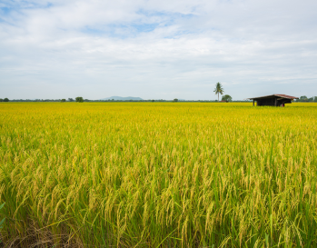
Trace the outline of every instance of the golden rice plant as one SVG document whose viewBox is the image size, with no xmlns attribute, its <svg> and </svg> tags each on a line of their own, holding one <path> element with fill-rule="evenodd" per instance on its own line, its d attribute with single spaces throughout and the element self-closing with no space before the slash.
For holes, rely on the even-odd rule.
<svg viewBox="0 0 317 248">
<path fill-rule="evenodd" d="M 0 203 L 6 202 L 0 213 L 0 219 L 6 218 L 0 237 L 7 246 L 28 247 L 145 247 L 317 247 L 317 103 L 294 103 L 284 108 L 266 107 L 254 107 L 249 103 L 28 103 L 1 103 L 0 108 Z"/>
</svg>

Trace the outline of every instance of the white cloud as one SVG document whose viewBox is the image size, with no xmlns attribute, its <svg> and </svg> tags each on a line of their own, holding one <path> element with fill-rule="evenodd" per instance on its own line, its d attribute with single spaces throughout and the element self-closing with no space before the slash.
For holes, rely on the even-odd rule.
<svg viewBox="0 0 317 248">
<path fill-rule="evenodd" d="M 99 1 L 28 1 L 2 2 L 0 14 L 0 77 L 1 97 L 18 98 L 58 98 L 82 95 L 86 98 L 97 99 L 112 95 L 132 95 L 142 97 L 146 99 L 155 98 L 215 99 L 212 90 L 217 81 L 223 82 L 227 93 L 231 94 L 234 99 L 242 99 L 250 96 L 277 92 L 298 95 L 317 95 L 317 74 L 316 70 L 317 40 L 317 18 L 314 12 L 317 6 L 317 1 L 271 0 L 252 1 L 248 0 L 216 1 L 171 0 L 151 1 L 140 0 L 130 1 Z"/>
</svg>

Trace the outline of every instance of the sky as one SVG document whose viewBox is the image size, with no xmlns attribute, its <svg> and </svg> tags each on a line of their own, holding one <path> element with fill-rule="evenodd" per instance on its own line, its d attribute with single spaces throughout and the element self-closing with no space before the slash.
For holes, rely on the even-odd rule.
<svg viewBox="0 0 317 248">
<path fill-rule="evenodd" d="M 81 96 L 87 99 L 99 99 L 115 95 L 140 97 L 144 99 L 163 99 L 214 100 L 218 98 L 213 91 L 217 82 L 222 83 L 225 94 L 231 95 L 234 100 L 277 93 L 299 96 L 317 96 L 317 0 L 145 0 L 51 0 L 0 0 L 0 98 L 19 99 L 57 99 Z"/>
</svg>

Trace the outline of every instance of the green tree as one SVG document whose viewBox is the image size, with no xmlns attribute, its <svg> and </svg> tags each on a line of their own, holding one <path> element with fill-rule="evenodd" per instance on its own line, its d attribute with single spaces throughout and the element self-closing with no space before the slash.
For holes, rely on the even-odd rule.
<svg viewBox="0 0 317 248">
<path fill-rule="evenodd" d="M 66 102 L 66 99 L 61 99 L 61 102 Z"/>
<path fill-rule="evenodd" d="M 9 102 L 9 99 L 8 98 L 4 98 L 3 102 L 4 101 L 5 102 Z"/>
<path fill-rule="evenodd" d="M 232 101 L 232 97 L 229 95 L 225 95 L 222 97 L 222 101 L 231 102 Z"/>
<path fill-rule="evenodd" d="M 176 98 L 172 101 L 177 102 L 178 102 L 178 98 L 177 100 Z"/>
<path fill-rule="evenodd" d="M 77 97 L 75 98 L 76 102 L 78 102 L 82 103 L 83 101 L 83 97 Z"/>
<path fill-rule="evenodd" d="M 3 100 L 4 99 L 0 98 L 0 102 L 3 102 Z"/>
<path fill-rule="evenodd" d="M 221 94 L 221 96 L 224 92 L 224 90 L 220 82 L 219 81 L 216 85 L 216 87 L 214 91 L 217 96 L 218 93 L 218 102 L 219 100 L 219 94 Z"/>
<path fill-rule="evenodd" d="M 308 100 L 307 96 L 301 96 L 299 100 L 299 102 L 307 102 Z"/>
</svg>

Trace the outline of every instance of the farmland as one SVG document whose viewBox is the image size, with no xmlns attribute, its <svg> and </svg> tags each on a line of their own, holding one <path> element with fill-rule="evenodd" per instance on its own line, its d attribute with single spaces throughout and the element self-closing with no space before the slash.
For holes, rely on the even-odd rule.
<svg viewBox="0 0 317 248">
<path fill-rule="evenodd" d="M 294 103 L 284 108 L 264 107 L 252 107 L 252 103 L 115 103 L 0 103 L 0 204 L 6 202 L 0 213 L 0 220 L 6 217 L 0 238 L 8 245 L 27 247 L 35 244 L 40 247 L 131 247 L 317 247 L 317 103 Z"/>
</svg>

